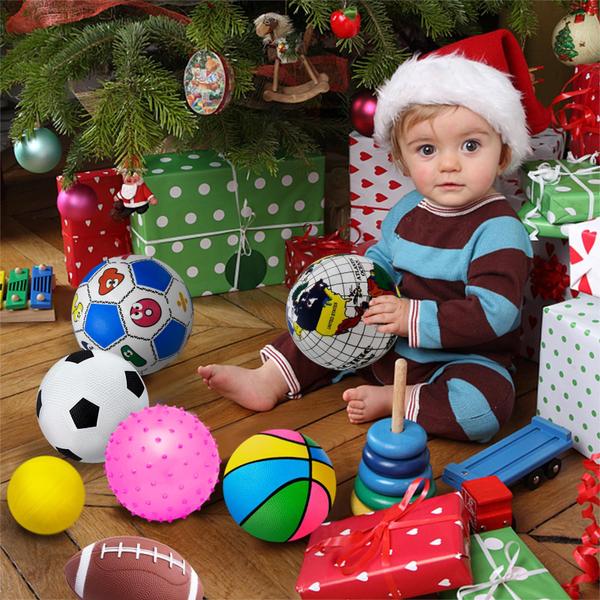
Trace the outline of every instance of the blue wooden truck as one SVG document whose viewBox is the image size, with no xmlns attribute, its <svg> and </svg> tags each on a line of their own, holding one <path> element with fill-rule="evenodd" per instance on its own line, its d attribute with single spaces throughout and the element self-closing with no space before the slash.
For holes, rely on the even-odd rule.
<svg viewBox="0 0 600 600">
<path fill-rule="evenodd" d="M 557 456 L 572 446 L 571 432 L 566 429 L 536 415 L 531 423 L 462 462 L 448 464 L 442 475 L 442 480 L 459 491 L 464 481 L 495 475 L 508 486 L 522 479 L 529 489 L 535 489 L 541 484 L 544 475 L 548 478 L 554 478 L 561 470 L 561 461 Z"/>
</svg>

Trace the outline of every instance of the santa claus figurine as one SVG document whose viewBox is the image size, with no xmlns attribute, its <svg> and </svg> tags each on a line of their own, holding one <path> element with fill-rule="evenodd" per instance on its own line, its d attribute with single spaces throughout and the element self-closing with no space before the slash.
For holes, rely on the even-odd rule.
<svg viewBox="0 0 600 600">
<path fill-rule="evenodd" d="M 125 219 L 135 212 L 142 214 L 147 211 L 150 205 L 156 205 L 158 201 L 144 182 L 140 170 L 122 169 L 121 172 L 123 179 L 123 183 L 120 190 L 114 197 L 114 205 L 111 213 L 115 219 Z"/>
</svg>

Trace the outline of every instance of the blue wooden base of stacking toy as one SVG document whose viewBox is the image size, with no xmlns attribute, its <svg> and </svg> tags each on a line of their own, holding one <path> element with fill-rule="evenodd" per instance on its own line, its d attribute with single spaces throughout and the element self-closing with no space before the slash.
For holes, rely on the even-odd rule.
<svg viewBox="0 0 600 600">
<path fill-rule="evenodd" d="M 422 472 L 429 463 L 430 457 L 429 449 L 427 448 L 422 452 L 414 457 L 400 460 L 389 459 L 376 453 L 367 445 L 365 445 L 362 456 L 365 465 L 374 472 L 387 477 L 404 477 L 412 475 L 416 477 L 418 473 Z"/>
<path fill-rule="evenodd" d="M 368 488 L 362 481 L 358 475 L 355 479 L 354 490 L 359 500 L 365 505 L 373 510 L 379 510 L 384 509 L 401 502 L 403 496 L 396 497 L 380 494 Z M 431 487 L 426 497 L 428 498 L 436 494 L 436 489 L 435 482 L 432 480 L 430 483 Z M 423 484 L 418 487 L 419 492 L 422 488 Z"/>
<path fill-rule="evenodd" d="M 430 464 L 420 473 L 403 478 L 389 478 L 376 473 L 370 470 L 362 460 L 359 465 L 358 476 L 366 486 L 375 492 L 389 496 L 403 496 L 410 484 L 417 478 L 432 479 L 432 469 Z"/>
<path fill-rule="evenodd" d="M 369 428 L 367 435 L 367 445 L 377 454 L 386 458 L 395 459 L 404 459 L 414 457 L 423 451 L 426 447 L 427 439 L 427 435 L 424 429 L 414 421 L 404 419 L 404 430 L 400 433 L 393 433 L 391 429 L 392 419 L 387 417 L 376 422 Z"/>
</svg>

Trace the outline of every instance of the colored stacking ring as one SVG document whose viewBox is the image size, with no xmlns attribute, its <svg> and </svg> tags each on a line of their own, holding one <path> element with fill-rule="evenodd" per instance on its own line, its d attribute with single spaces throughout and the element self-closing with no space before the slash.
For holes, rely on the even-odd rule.
<svg viewBox="0 0 600 600">
<path fill-rule="evenodd" d="M 414 457 L 400 460 L 388 459 L 376 453 L 367 445 L 365 445 L 362 456 L 365 465 L 374 472 L 387 477 L 404 477 L 422 472 L 429 463 L 430 457 L 429 449 L 426 447 L 424 451 Z"/>
<path fill-rule="evenodd" d="M 356 491 L 352 490 L 350 502 L 351 509 L 352 515 L 356 516 L 368 513 L 373 512 L 373 509 L 364 504 L 358 497 L 355 492 Z"/>
<path fill-rule="evenodd" d="M 366 487 L 359 477 L 355 477 L 355 481 L 354 490 L 359 500 L 367 506 L 371 507 L 372 510 L 379 510 L 384 509 L 401 502 L 402 497 L 393 497 L 380 494 Z M 428 498 L 436 494 L 436 487 L 434 482 L 432 479 L 430 489 L 426 497 Z"/>
<path fill-rule="evenodd" d="M 399 434 L 391 431 L 391 418 L 386 418 L 375 422 L 369 429 L 367 433 L 367 445 L 376 453 L 386 458 L 395 459 L 404 459 L 414 457 L 422 452 L 426 447 L 427 439 L 427 435 L 424 429 L 414 421 L 404 419 L 404 428 L 401 438 L 401 443 L 399 443 Z"/>
<path fill-rule="evenodd" d="M 362 460 L 359 465 L 358 475 L 364 484 L 373 491 L 384 495 L 396 497 L 403 496 L 411 483 L 417 478 L 432 479 L 432 469 L 430 464 L 420 473 L 403 478 L 389 478 L 378 474 L 369 469 Z"/>
</svg>

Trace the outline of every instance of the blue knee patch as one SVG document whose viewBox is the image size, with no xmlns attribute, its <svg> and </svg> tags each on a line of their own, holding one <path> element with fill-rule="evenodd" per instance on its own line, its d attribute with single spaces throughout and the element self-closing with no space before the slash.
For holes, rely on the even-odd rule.
<svg viewBox="0 0 600 600">
<path fill-rule="evenodd" d="M 487 400 L 480 390 L 465 380 L 453 378 L 447 381 L 449 402 L 458 423 L 462 428 L 469 439 L 473 441 L 486 442 L 499 430 L 499 423 Z"/>
</svg>

